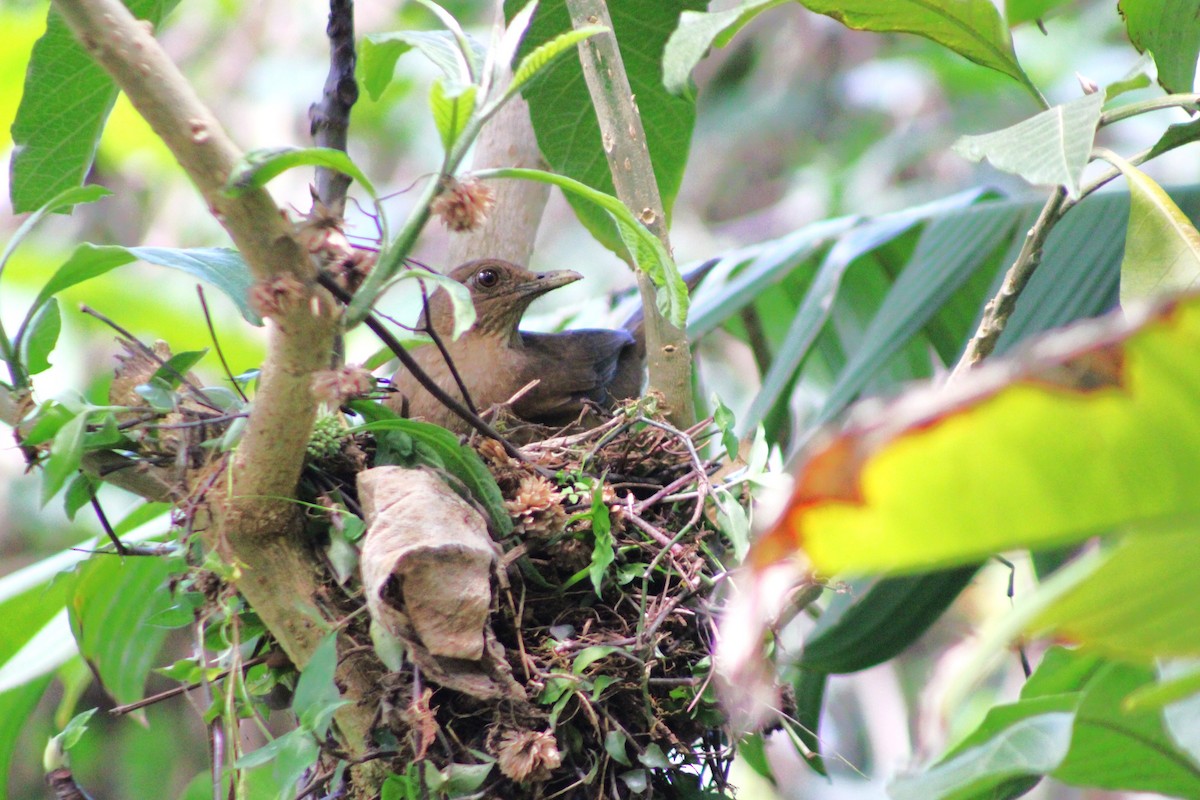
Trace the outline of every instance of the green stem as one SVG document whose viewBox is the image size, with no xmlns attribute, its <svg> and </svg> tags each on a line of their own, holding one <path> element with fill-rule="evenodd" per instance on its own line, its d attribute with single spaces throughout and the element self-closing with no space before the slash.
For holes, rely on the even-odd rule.
<svg viewBox="0 0 1200 800">
<path fill-rule="evenodd" d="M 1193 112 L 1200 111 L 1200 94 L 1192 94 L 1174 94 L 1166 96 L 1128 104 L 1111 110 L 1102 114 L 1099 123 L 1100 128 L 1144 113 L 1168 108 L 1179 107 Z"/>
</svg>

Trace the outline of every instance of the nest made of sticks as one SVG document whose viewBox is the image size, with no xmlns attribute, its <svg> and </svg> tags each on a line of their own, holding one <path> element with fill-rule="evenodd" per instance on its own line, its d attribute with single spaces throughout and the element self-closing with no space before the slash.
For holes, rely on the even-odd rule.
<svg viewBox="0 0 1200 800">
<path fill-rule="evenodd" d="M 380 703 L 401 755 L 395 766 L 401 772 L 422 763 L 442 776 L 484 775 L 477 788 L 480 796 L 597 798 L 693 796 L 702 786 L 723 789 L 733 752 L 710 684 L 714 594 L 723 577 L 725 544 L 714 523 L 709 480 L 717 465 L 702 458 L 697 443 L 712 426 L 681 431 L 636 405 L 590 430 L 530 442 L 522 447 L 523 461 L 508 456 L 498 441 L 484 439 L 471 442 L 500 489 L 513 532 L 488 544 L 497 551 L 484 615 L 486 634 L 466 660 L 456 648 L 455 636 L 436 626 L 421 640 L 419 615 L 391 583 L 380 591 L 401 611 L 400 637 L 409 648 L 410 662 L 386 677 Z M 419 585 L 450 594 L 434 602 L 434 612 L 471 602 L 458 596 L 465 560 L 438 555 Z M 363 462 L 340 455 L 323 463 L 320 496 L 358 501 L 352 464 Z M 352 446 L 371 455 L 376 442 L 360 436 Z M 425 514 L 430 504 L 428 488 L 420 490 Z M 363 548 L 363 559 L 373 558 L 370 541 Z"/>
</svg>

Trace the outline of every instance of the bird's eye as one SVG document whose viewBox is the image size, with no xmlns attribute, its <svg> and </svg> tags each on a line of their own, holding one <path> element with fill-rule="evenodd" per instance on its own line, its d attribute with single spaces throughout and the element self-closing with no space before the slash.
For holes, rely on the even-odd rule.
<svg viewBox="0 0 1200 800">
<path fill-rule="evenodd" d="M 476 276 L 476 281 L 478 285 L 484 288 L 491 288 L 497 285 L 500 279 L 499 272 L 495 269 L 487 268 L 479 271 Z"/>
</svg>

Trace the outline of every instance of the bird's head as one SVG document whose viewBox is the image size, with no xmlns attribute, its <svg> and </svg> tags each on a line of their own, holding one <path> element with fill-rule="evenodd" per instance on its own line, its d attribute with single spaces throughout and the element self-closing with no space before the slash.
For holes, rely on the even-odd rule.
<svg viewBox="0 0 1200 800">
<path fill-rule="evenodd" d="M 472 329 L 473 334 L 507 336 L 515 334 L 520 320 L 533 300 L 545 293 L 583 278 L 578 272 L 563 270 L 535 273 L 509 262 L 497 259 L 482 259 L 465 263 L 451 271 L 450 276 L 468 287 L 476 313 L 476 320 Z M 436 332 L 440 335 L 448 336 L 453 327 L 453 313 L 449 295 L 440 288 L 430 297 L 429 310 Z"/>
</svg>

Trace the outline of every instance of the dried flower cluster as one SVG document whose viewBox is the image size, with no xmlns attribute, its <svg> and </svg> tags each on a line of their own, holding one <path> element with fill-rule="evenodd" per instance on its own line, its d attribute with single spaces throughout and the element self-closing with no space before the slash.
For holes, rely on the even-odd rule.
<svg viewBox="0 0 1200 800">
<path fill-rule="evenodd" d="M 369 394 L 376 388 L 375 378 L 367 369 L 357 365 L 347 365 L 338 369 L 321 371 L 314 374 L 312 381 L 312 390 L 316 398 L 333 406 L 338 406 L 350 399 Z"/>
<path fill-rule="evenodd" d="M 468 232 L 474 230 L 483 224 L 495 203 L 494 192 L 487 186 L 475 179 L 459 181 L 452 177 L 443 178 L 441 192 L 431 205 L 431 212 L 440 219 L 447 228 L 454 232 Z"/>
<path fill-rule="evenodd" d="M 538 475 L 527 475 L 522 480 L 513 499 L 505 502 L 505 507 L 515 522 L 515 529 L 520 532 L 536 535 L 545 535 L 561 531 L 565 525 L 566 513 L 562 504 L 562 494 L 546 479 Z"/>
<path fill-rule="evenodd" d="M 543 781 L 549 778 L 552 772 L 560 766 L 562 757 L 552 731 L 507 731 L 502 735 L 497 754 L 497 763 L 501 772 L 506 776 L 519 783 L 534 781 Z"/>
<path fill-rule="evenodd" d="M 284 273 L 256 283 L 249 291 L 249 302 L 254 311 L 264 318 L 284 316 L 307 303 L 308 291 L 302 282 L 292 274 Z"/>
</svg>

